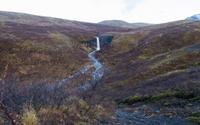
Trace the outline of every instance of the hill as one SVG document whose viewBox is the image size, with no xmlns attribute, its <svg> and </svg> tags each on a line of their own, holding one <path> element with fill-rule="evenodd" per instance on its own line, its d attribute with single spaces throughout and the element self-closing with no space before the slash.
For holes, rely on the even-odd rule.
<svg viewBox="0 0 200 125">
<path fill-rule="evenodd" d="M 83 65 L 89 61 L 87 58 L 87 50 L 81 42 L 89 39 L 93 39 L 97 34 L 106 32 L 122 30 L 126 31 L 128 29 L 119 29 L 112 27 L 104 27 L 100 25 L 66 20 L 47 17 L 34 16 L 32 15 L 18 13 L 6 12 L 0 12 L 0 47 L 1 53 L 0 51 L 1 58 L 0 62 L 1 66 L 0 71 L 0 78 L 2 78 L 5 71 L 5 67 L 8 66 L 8 70 L 7 74 L 14 74 L 21 79 L 18 81 L 20 82 L 24 81 L 25 83 L 29 82 L 30 83 L 36 80 L 35 82 L 40 79 L 50 81 L 59 79 L 64 77 L 80 68 Z"/>
<path fill-rule="evenodd" d="M 199 108 L 200 78 L 200 22 L 197 21 L 193 22 L 185 20 L 137 28 L 137 29 L 124 28 L 60 19 L 48 17 L 43 17 L 19 13 L 5 12 L 0 12 L 0 96 L 0 124 L 5 125 L 12 125 L 30 123 L 45 125 L 67 124 L 71 125 L 88 124 L 107 125 L 124 124 L 147 125 L 156 124 L 183 125 L 198 124 L 200 116 Z M 102 65 L 103 69 L 103 77 L 98 80 L 92 80 L 90 76 L 97 76 L 95 67 L 92 67 L 91 62 L 95 65 Z M 94 36 L 98 36 L 100 40 L 101 50 L 95 52 L 97 42 Z M 90 89 L 87 88 L 92 85 Z"/>
<path fill-rule="evenodd" d="M 131 118 L 139 117 L 138 112 L 153 118 L 151 120 L 155 120 L 154 117 L 165 116 L 172 118 L 180 117 L 185 120 L 192 118 L 192 112 L 196 112 L 198 107 L 197 105 L 199 102 L 197 98 L 199 97 L 199 79 L 200 81 L 199 72 L 199 66 L 200 57 L 199 59 L 200 31 L 200 22 L 191 22 L 176 22 L 168 23 L 138 29 L 132 32 L 124 33 L 119 33 L 113 34 L 114 38 L 110 47 L 111 48 L 106 49 L 99 55 L 101 59 L 109 69 L 107 73 L 93 94 L 95 99 L 99 98 L 107 101 L 110 100 L 116 100 L 121 108 L 122 112 L 117 112 L 117 115 L 122 115 L 118 113 L 124 113 L 127 117 Z M 160 121 L 156 119 L 157 124 L 165 123 L 168 124 L 167 120 Z M 143 124 L 151 124 L 151 121 L 147 123 L 140 121 Z M 184 124 L 182 123 L 172 123 L 172 125 L 179 124 Z M 135 120 L 132 124 L 138 124 Z M 124 123 L 128 118 L 123 121 Z"/>
<path fill-rule="evenodd" d="M 106 20 L 98 23 L 100 24 L 110 26 L 118 27 L 131 28 L 138 28 L 148 26 L 152 24 L 142 23 L 129 23 L 124 21 L 118 20 Z"/>
</svg>

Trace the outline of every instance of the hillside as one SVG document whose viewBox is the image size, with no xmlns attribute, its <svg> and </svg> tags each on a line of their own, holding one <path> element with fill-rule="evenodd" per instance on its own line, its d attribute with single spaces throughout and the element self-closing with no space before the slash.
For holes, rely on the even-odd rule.
<svg viewBox="0 0 200 125">
<path fill-rule="evenodd" d="M 88 62 L 87 55 L 86 55 L 88 50 L 81 42 L 85 40 L 92 39 L 100 33 L 112 31 L 123 30 L 128 30 L 126 29 L 118 29 L 111 27 L 103 27 L 99 25 L 87 23 L 83 23 L 75 21 L 71 21 L 53 18 L 42 17 L 24 14 L 15 13 L 7 12 L 0 12 L 0 52 L 1 57 L 0 64 L 1 64 L 0 71 L 0 78 L 2 78 L 5 72 L 7 75 L 12 74 L 20 77 L 19 82 L 31 83 L 40 80 L 54 81 L 65 77 L 77 70 L 86 63 Z M 7 66 L 7 72 L 5 70 Z"/>
<path fill-rule="evenodd" d="M 142 23 L 129 23 L 124 21 L 118 20 L 106 20 L 98 23 L 103 25 L 110 26 L 118 27 L 129 28 L 135 28 L 133 29 L 143 27 L 151 25 L 152 24 Z"/>
<path fill-rule="evenodd" d="M 200 22 L 186 22 L 182 23 L 174 22 L 175 23 L 163 24 L 143 28 L 127 33 L 118 33 L 114 34 L 114 39 L 109 49 L 106 49 L 99 55 L 102 61 L 107 67 L 107 73 L 93 94 L 95 99 L 99 98 L 103 100 L 114 100 L 124 107 L 121 110 L 130 115 L 130 112 L 133 118 L 138 112 L 153 118 L 165 116 L 172 118 L 176 118 L 180 117 L 183 119 L 191 119 L 193 113 L 199 114 L 199 91 L 200 86 L 199 82 L 200 78 L 199 73 L 200 60 L 199 56 L 200 34 Z M 156 124 L 164 122 L 164 119 L 162 122 L 158 120 Z M 136 122 L 132 122 L 132 124 L 136 124 Z M 171 125 L 176 124 L 172 122 Z M 199 118 L 195 116 L 195 118 Z"/>
<path fill-rule="evenodd" d="M 123 28 L 108 26 L 100 24 L 94 24 L 48 17 L 43 17 L 19 13 L 5 12 L 0 12 L 0 86 L 0 124 L 5 125 L 19 125 L 31 122 L 35 125 L 61 125 L 65 124 L 74 125 L 114 125 L 118 124 L 149 125 L 157 125 L 161 124 L 174 125 L 186 125 L 199 124 L 200 114 L 200 94 L 200 35 L 200 21 L 191 22 L 186 20 L 142 27 L 136 29 L 130 28 Z M 103 76 L 99 76 L 97 69 L 99 65 L 103 68 Z M 97 50 L 98 39 L 94 36 L 98 36 L 101 48 Z"/>
</svg>

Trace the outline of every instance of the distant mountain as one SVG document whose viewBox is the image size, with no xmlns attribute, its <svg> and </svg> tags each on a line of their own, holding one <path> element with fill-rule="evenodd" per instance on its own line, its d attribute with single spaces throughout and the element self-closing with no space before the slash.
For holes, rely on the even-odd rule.
<svg viewBox="0 0 200 125">
<path fill-rule="evenodd" d="M 147 26 L 151 25 L 150 24 L 144 23 L 129 23 L 124 21 L 118 20 L 104 20 L 106 21 L 99 22 L 99 24 L 111 26 L 118 27 L 133 28 L 137 28 Z"/>
<path fill-rule="evenodd" d="M 186 20 L 195 21 L 200 21 L 200 14 L 195 14 L 197 15 L 194 15 L 190 17 L 186 18 Z"/>
</svg>

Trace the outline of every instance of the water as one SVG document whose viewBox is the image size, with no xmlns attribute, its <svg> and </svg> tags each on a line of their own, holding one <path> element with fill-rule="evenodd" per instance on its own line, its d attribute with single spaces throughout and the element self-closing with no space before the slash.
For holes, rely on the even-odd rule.
<svg viewBox="0 0 200 125">
<path fill-rule="evenodd" d="M 99 51 L 100 51 L 101 47 L 100 49 L 100 44 L 99 37 L 96 37 L 96 39 L 97 45 L 96 50 L 95 50 L 88 54 L 88 56 L 93 63 L 93 65 L 95 68 L 95 70 L 92 74 L 93 80 L 96 80 L 94 81 L 101 79 L 103 75 L 103 66 L 95 57 L 96 52 Z"/>
<path fill-rule="evenodd" d="M 96 50 L 93 51 L 88 54 L 88 58 L 90 59 L 92 63 L 92 67 L 96 68 L 95 69 L 95 71 L 93 71 L 91 75 L 92 75 L 92 81 L 91 83 L 87 83 L 79 87 L 79 91 L 85 91 L 96 85 L 96 82 L 101 79 L 104 73 L 103 66 L 96 58 L 95 56 L 96 52 L 100 51 L 101 50 L 100 46 L 100 42 L 98 37 L 96 37 L 96 41 L 97 45 Z"/>
<path fill-rule="evenodd" d="M 101 79 L 103 75 L 104 71 L 103 70 L 103 65 L 97 60 L 95 56 L 96 52 L 100 51 L 101 50 L 99 37 L 96 37 L 96 49 L 88 54 L 88 57 L 92 63 L 93 64 L 87 65 L 83 67 L 77 72 L 67 77 L 62 80 L 59 81 L 58 85 L 59 87 L 65 84 L 65 86 L 68 82 L 69 84 L 71 79 L 72 80 L 74 78 L 76 78 L 82 74 L 85 74 L 89 69 L 94 68 L 96 69 L 92 72 L 92 75 L 91 73 L 92 81 L 96 81 L 95 82 Z M 84 89 L 83 88 L 85 89 L 83 90 L 88 90 L 86 89 L 92 86 L 88 83 L 86 84 L 85 84 L 79 87 L 80 88 Z M 86 80 L 85 82 L 87 82 Z"/>
<path fill-rule="evenodd" d="M 97 46 L 96 50 L 99 51 L 100 51 L 100 42 L 99 37 L 96 37 L 97 45 Z"/>
</svg>

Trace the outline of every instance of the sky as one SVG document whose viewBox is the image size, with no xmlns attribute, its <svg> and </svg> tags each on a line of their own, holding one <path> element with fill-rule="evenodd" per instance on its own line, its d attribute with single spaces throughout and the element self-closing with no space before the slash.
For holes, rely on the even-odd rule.
<svg viewBox="0 0 200 125">
<path fill-rule="evenodd" d="M 122 20 L 133 23 L 136 22 L 142 22 L 158 24 L 156 23 L 162 23 L 185 19 L 186 17 L 191 16 L 195 14 L 200 14 L 200 0 L 0 0 L 0 11 L 7 11 L 20 12 L 38 15 L 54 17 L 66 19 L 73 20 L 96 23 L 105 20 L 111 20 L 115 19 L 118 20 Z"/>
</svg>

